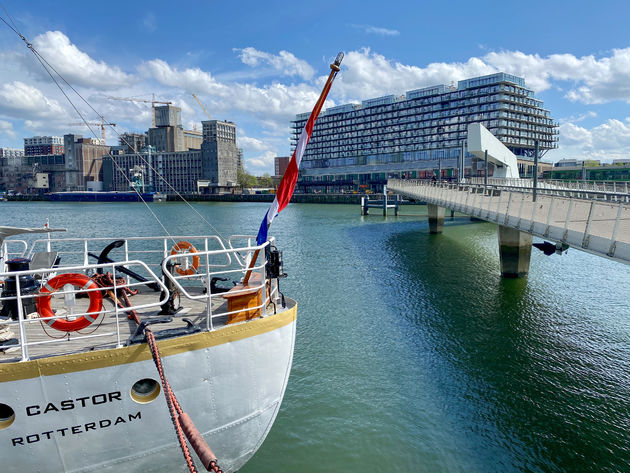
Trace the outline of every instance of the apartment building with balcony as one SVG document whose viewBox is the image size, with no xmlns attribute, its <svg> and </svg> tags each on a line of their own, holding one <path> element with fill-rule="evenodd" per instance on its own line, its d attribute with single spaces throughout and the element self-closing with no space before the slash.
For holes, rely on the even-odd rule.
<svg viewBox="0 0 630 473">
<path fill-rule="evenodd" d="M 468 124 L 478 122 L 484 125 L 518 157 L 525 170 L 533 158 L 536 140 L 542 152 L 557 147 L 558 126 L 532 90 L 528 89 L 523 78 L 504 73 L 498 73 L 459 81 L 457 86 L 440 85 L 409 91 L 400 96 L 393 95 L 366 100 L 359 104 L 347 104 L 327 109 L 318 118 L 301 163 L 299 187 L 305 192 L 317 191 L 330 192 L 365 189 L 381 190 L 388 177 L 423 178 L 440 171 L 444 177 L 456 175 L 460 154 L 464 152 L 466 175 L 478 174 L 479 164 L 476 159 L 465 151 Z M 294 148 L 310 113 L 296 115 L 292 123 L 292 142 Z"/>
</svg>

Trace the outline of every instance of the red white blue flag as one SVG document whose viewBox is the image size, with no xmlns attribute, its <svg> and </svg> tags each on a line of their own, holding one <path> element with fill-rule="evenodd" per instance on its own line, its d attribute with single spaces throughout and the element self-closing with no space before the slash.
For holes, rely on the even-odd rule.
<svg viewBox="0 0 630 473">
<path fill-rule="evenodd" d="M 294 191 L 298 176 L 299 166 L 306 147 L 311 136 L 315 122 L 318 116 L 335 77 L 339 70 L 339 66 L 343 57 L 343 53 L 339 53 L 334 63 L 330 65 L 332 70 L 317 102 L 309 117 L 307 123 L 302 131 L 291 159 L 278 187 L 275 198 L 261 223 L 257 237 L 257 244 L 260 245 L 267 241 L 267 235 L 269 227 L 275 218 L 289 203 Z"/>
</svg>

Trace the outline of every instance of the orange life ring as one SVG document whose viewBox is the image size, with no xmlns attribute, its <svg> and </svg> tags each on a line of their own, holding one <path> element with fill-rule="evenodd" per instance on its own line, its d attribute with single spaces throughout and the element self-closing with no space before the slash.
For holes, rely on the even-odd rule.
<svg viewBox="0 0 630 473">
<path fill-rule="evenodd" d="M 98 287 L 94 281 L 86 275 L 78 273 L 66 273 L 57 276 L 51 279 L 41 287 L 39 296 L 36 303 L 37 307 L 37 311 L 40 316 L 46 318 L 55 316 L 50 303 L 53 293 L 68 283 L 81 288 L 79 290 L 98 289 Z M 60 319 L 50 319 L 43 321 L 56 330 L 67 332 L 77 331 L 87 327 L 95 321 L 102 309 L 102 295 L 100 291 L 90 291 L 89 294 L 90 303 L 86 314 L 72 321 Z"/>
<path fill-rule="evenodd" d="M 182 253 L 196 253 L 197 251 L 195 247 L 190 243 L 186 241 L 181 241 L 174 245 L 171 251 L 171 255 L 174 255 Z M 176 269 L 176 272 L 181 275 L 190 275 L 195 274 L 199 266 L 199 256 L 193 256 L 191 266 L 186 269 L 183 269 L 178 266 Z"/>
</svg>

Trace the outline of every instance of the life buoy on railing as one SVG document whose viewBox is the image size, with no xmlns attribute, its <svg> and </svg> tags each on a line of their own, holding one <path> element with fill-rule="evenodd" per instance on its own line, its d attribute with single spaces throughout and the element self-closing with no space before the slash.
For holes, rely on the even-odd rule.
<svg viewBox="0 0 630 473">
<path fill-rule="evenodd" d="M 174 245 L 171 251 L 171 255 L 182 254 L 189 253 L 189 254 L 197 252 L 196 248 L 190 243 L 186 241 L 180 241 Z M 199 256 L 192 256 L 192 264 L 185 269 L 178 266 L 176 268 L 176 272 L 181 275 L 190 275 L 195 274 L 199 266 Z"/>
<path fill-rule="evenodd" d="M 83 291 L 99 288 L 94 281 L 86 275 L 78 273 L 66 273 L 57 276 L 51 279 L 41 287 L 40 294 L 37 298 L 37 311 L 40 316 L 46 318 L 55 316 L 50 303 L 53 293 L 57 290 L 68 284 L 78 287 Z M 61 319 L 50 319 L 43 321 L 56 330 L 67 332 L 77 331 L 87 327 L 95 321 L 102 309 L 102 295 L 100 291 L 96 290 L 88 292 L 90 302 L 87 310 L 85 314 L 72 321 Z"/>
</svg>

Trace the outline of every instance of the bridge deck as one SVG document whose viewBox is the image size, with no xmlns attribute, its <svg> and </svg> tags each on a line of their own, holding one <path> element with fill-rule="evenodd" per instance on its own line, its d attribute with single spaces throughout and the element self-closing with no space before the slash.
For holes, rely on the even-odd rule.
<svg viewBox="0 0 630 473">
<path fill-rule="evenodd" d="M 630 205 L 625 197 L 616 202 L 574 197 L 563 195 L 538 195 L 535 203 L 531 191 L 522 188 L 494 187 L 486 189 L 480 185 L 445 184 L 414 180 L 395 180 L 389 179 L 387 188 L 404 196 L 451 209 L 485 220 L 533 234 L 542 238 L 565 243 L 572 247 L 630 264 Z"/>
</svg>

